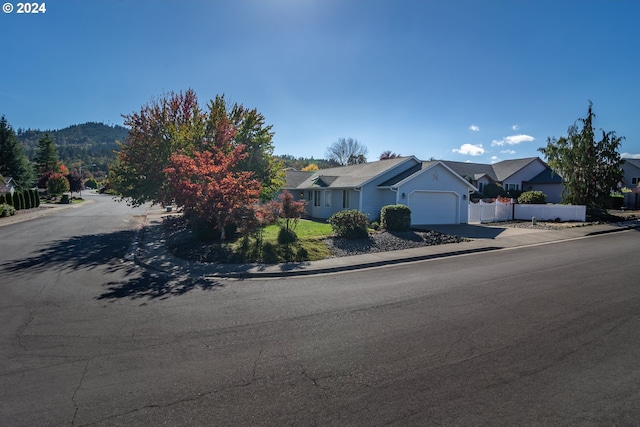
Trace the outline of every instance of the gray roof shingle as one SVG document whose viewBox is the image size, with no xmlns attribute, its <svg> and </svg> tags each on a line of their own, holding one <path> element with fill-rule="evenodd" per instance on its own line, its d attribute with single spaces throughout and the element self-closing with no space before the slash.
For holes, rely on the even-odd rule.
<svg viewBox="0 0 640 427">
<path fill-rule="evenodd" d="M 323 169 L 317 171 L 298 184 L 295 188 L 300 189 L 323 188 L 353 188 L 358 187 L 409 159 L 409 157 L 404 157 L 368 163 Z"/>
</svg>

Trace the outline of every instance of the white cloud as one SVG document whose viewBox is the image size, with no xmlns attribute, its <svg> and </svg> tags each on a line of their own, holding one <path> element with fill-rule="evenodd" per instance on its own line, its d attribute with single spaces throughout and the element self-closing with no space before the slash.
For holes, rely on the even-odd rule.
<svg viewBox="0 0 640 427">
<path fill-rule="evenodd" d="M 504 150 L 499 152 L 502 154 L 516 154 L 516 151 L 514 150 Z"/>
<path fill-rule="evenodd" d="M 492 164 L 497 162 L 500 159 L 496 156 L 492 156 L 491 158 L 491 162 Z"/>
<path fill-rule="evenodd" d="M 479 132 L 480 130 L 480 128 L 476 125 L 471 125 L 469 128 L 469 130 L 476 132 Z"/>
<path fill-rule="evenodd" d="M 633 159 L 640 159 L 640 154 L 622 153 L 621 156 L 622 158 Z"/>
<path fill-rule="evenodd" d="M 535 138 L 531 136 L 523 134 L 508 136 L 500 140 L 493 140 L 491 145 L 494 146 L 512 145 L 516 145 L 525 142 L 530 142 L 535 140 Z"/>
<path fill-rule="evenodd" d="M 481 155 L 485 153 L 485 151 L 481 144 L 476 145 L 468 144 L 464 144 L 458 149 L 454 149 L 452 150 L 453 152 L 465 155 L 477 156 Z"/>
<path fill-rule="evenodd" d="M 520 126 L 518 125 L 515 125 L 511 126 L 511 129 L 515 131 L 519 130 L 520 128 Z"/>
</svg>

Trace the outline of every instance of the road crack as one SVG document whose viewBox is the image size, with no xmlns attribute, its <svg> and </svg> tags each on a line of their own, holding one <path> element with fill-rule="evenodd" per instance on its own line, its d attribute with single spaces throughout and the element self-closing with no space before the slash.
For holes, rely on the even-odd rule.
<svg viewBox="0 0 640 427">
<path fill-rule="evenodd" d="M 92 360 L 90 359 L 86 361 L 79 383 L 74 392 L 71 398 L 75 408 L 73 417 L 71 423 L 71 427 L 75 426 L 75 423 L 79 409 L 79 406 L 76 400 L 76 397 L 79 391 L 83 384 L 84 379 L 88 371 L 89 364 Z"/>
</svg>

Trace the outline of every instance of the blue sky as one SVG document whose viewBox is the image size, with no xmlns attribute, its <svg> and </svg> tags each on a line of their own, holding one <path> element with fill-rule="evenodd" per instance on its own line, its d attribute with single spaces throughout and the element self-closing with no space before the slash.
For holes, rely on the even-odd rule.
<svg viewBox="0 0 640 427">
<path fill-rule="evenodd" d="M 597 127 L 626 137 L 619 152 L 640 155 L 640 25 L 640 0 L 552 0 L 467 0 L 227 0 L 223 1 L 175 0 L 60 0 L 46 2 L 45 14 L 16 14 L 17 1 L 11 14 L 0 13 L 0 36 L 3 44 L 0 77 L 0 111 L 14 128 L 55 129 L 89 121 L 122 124 L 122 115 L 137 111 L 152 98 L 168 92 L 194 88 L 202 104 L 222 93 L 229 100 L 259 110 L 273 127 L 276 154 L 323 158 L 328 146 L 339 139 L 353 137 L 368 147 L 368 161 L 376 160 L 384 150 L 417 157 L 488 163 L 508 159 L 541 155 L 537 149 L 546 145 L 547 138 L 566 135 L 568 127 L 586 114 L 589 100 L 593 100 Z"/>
</svg>

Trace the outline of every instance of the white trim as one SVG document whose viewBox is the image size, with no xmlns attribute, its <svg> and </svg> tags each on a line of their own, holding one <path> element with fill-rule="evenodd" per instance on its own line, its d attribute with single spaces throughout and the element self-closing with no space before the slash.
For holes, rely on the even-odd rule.
<svg viewBox="0 0 640 427">
<path fill-rule="evenodd" d="M 455 211 L 456 209 L 455 217 L 455 221 L 453 224 L 461 224 L 461 216 L 460 209 L 462 205 L 462 197 L 459 193 L 455 191 L 441 190 L 415 190 L 407 194 L 407 199 L 406 206 L 410 207 L 409 203 L 411 196 L 415 193 L 432 193 L 449 194 L 453 194 L 456 198 L 456 204 Z"/>
<path fill-rule="evenodd" d="M 474 191 L 478 191 L 478 189 L 473 185 L 466 180 L 441 161 L 437 161 L 426 168 L 422 169 L 411 175 L 399 182 L 393 186 L 397 188 L 405 184 L 420 175 L 427 172 L 433 168 L 438 165 L 442 166 L 448 171 L 457 179 L 463 182 Z"/>
</svg>

